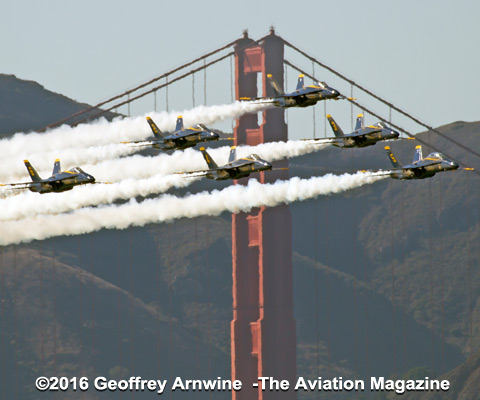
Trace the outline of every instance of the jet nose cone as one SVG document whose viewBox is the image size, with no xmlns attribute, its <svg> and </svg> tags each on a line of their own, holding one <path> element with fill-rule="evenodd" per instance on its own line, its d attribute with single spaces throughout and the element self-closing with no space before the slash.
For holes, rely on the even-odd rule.
<svg viewBox="0 0 480 400">
<path fill-rule="evenodd" d="M 456 169 L 455 170 L 459 168 L 459 164 L 455 162 L 451 162 L 452 169 Z"/>
<path fill-rule="evenodd" d="M 400 136 L 399 132 L 392 130 L 391 133 L 394 138 L 398 138 Z"/>
</svg>

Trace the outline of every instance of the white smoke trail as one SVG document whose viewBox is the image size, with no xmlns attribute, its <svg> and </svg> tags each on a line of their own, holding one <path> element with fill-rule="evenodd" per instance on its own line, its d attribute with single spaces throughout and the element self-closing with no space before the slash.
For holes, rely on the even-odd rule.
<svg viewBox="0 0 480 400">
<path fill-rule="evenodd" d="M 128 118 L 116 118 L 111 123 L 103 118 L 88 124 L 81 124 L 75 127 L 65 125 L 43 133 L 17 133 L 13 137 L 0 140 L 0 152 L 10 156 L 17 155 L 24 157 L 34 154 L 60 150 L 73 147 L 78 148 L 114 144 L 122 141 L 141 140 L 153 135 L 145 119 L 147 115 L 152 117 L 161 130 L 174 131 L 176 116 L 183 115 L 185 127 L 200 123 L 210 125 L 219 121 L 238 118 L 244 114 L 258 112 L 272 107 L 271 103 L 259 102 L 236 102 L 231 104 L 208 106 L 201 106 L 181 112 L 172 112 L 150 113 L 143 116 Z"/>
<path fill-rule="evenodd" d="M 110 144 L 108 145 L 83 148 L 75 148 L 63 149 L 61 152 L 61 157 L 59 157 L 59 152 L 55 150 L 40 154 L 36 154 L 32 157 L 28 156 L 23 157 L 17 156 L 3 158 L 0 167 L 0 182 L 5 183 L 18 181 L 20 179 L 29 180 L 28 174 L 25 166 L 23 160 L 28 158 L 41 177 L 50 177 L 53 166 L 55 160 L 59 158 L 63 169 L 70 168 L 76 166 L 81 166 L 87 163 L 94 165 L 105 160 L 114 159 L 124 156 L 131 155 L 138 152 L 138 148 L 133 148 L 123 144 Z"/>
<path fill-rule="evenodd" d="M 140 196 L 144 197 L 153 194 L 162 193 L 173 187 L 179 188 L 186 187 L 199 179 L 198 177 L 186 178 L 180 175 L 158 175 L 143 179 L 126 179 L 117 183 L 105 185 L 100 184 L 82 186 L 70 191 L 59 194 L 50 194 L 39 196 L 39 194 L 28 191 L 16 196 L 9 197 L 0 201 L 0 221 L 15 220 L 26 218 L 30 218 L 36 215 L 48 214 L 54 215 L 74 210 L 88 206 L 112 203 L 117 200 L 126 200 Z"/>
<path fill-rule="evenodd" d="M 146 157 L 136 156 L 124 159 L 122 171 L 116 171 L 119 182 L 108 185 L 89 185 L 77 188 L 71 191 L 59 194 L 41 195 L 27 191 L 20 194 L 16 191 L 9 190 L 10 197 L 0 201 L 0 220 L 14 220 L 41 214 L 57 214 L 88 206 L 111 203 L 116 200 L 124 200 L 140 196 L 145 196 L 164 192 L 173 187 L 186 187 L 198 179 L 191 177 L 187 178 L 181 175 L 168 175 L 179 170 L 189 169 L 196 165 L 205 168 L 205 163 L 199 151 L 192 151 L 186 160 L 180 151 L 177 159 L 171 156 L 163 156 L 167 158 L 174 158 L 173 162 L 166 163 L 157 157 Z M 275 142 L 263 144 L 255 147 L 245 146 L 239 148 L 241 156 L 249 154 L 253 151 L 259 150 L 263 154 L 267 154 L 269 160 L 276 160 L 291 156 L 301 155 L 319 148 L 318 145 L 313 145 L 303 141 L 293 141 L 289 142 Z M 145 165 L 145 161 L 158 163 L 155 167 Z M 223 148 L 218 151 L 222 150 L 226 159 L 229 148 Z M 127 174 L 136 177 L 124 179 Z M 103 168 L 109 169 L 111 168 L 103 164 Z M 187 165 L 181 164 L 190 159 Z M 143 174 L 144 180 L 138 177 Z M 139 167 L 134 164 L 142 163 Z M 111 173 L 108 178 L 113 178 Z"/>
<path fill-rule="evenodd" d="M 214 216 L 226 211 L 234 213 L 247 212 L 254 208 L 264 206 L 272 207 L 277 205 L 300 201 L 319 196 L 342 192 L 385 178 L 369 173 L 359 172 L 355 174 L 345 174 L 338 176 L 330 174 L 324 176 L 307 179 L 293 178 L 287 181 L 281 181 L 271 184 L 261 184 L 254 180 L 250 180 L 247 186 L 237 185 L 230 186 L 220 191 L 204 192 L 180 198 L 172 195 L 165 195 L 158 199 L 146 200 L 140 203 L 134 200 L 120 206 L 114 205 L 80 209 L 71 213 L 52 216 L 42 216 L 16 221 L 0 222 L 0 244 L 5 245 L 45 239 L 57 236 L 83 234 L 89 233 L 103 229 L 123 229 L 133 226 L 143 226 L 149 223 L 163 222 L 186 217 L 191 218 L 203 215 Z"/>
<path fill-rule="evenodd" d="M 89 149 L 93 162 L 87 164 L 79 163 L 77 158 L 78 154 L 73 150 L 69 151 L 72 162 L 62 158 L 61 162 L 64 169 L 75 166 L 81 166 L 83 170 L 93 175 L 99 181 L 118 181 L 128 178 L 134 178 L 141 179 L 160 174 L 166 175 L 174 173 L 207 168 L 202 155 L 199 151 L 190 148 L 182 151 L 176 151 L 170 154 L 160 153 L 155 156 L 148 156 L 134 155 L 130 157 L 111 159 L 103 156 L 102 147 Z M 307 154 L 324 149 L 327 145 L 317 143 L 308 141 L 269 142 L 255 146 L 237 146 L 237 157 L 244 157 L 252 153 L 256 153 L 270 162 Z M 14 168 L 5 170 L 6 176 L 2 176 L 0 171 L 0 182 L 5 183 L 21 181 L 30 181 L 23 161 L 18 160 Z M 48 160 L 48 163 L 38 163 L 41 158 L 29 159 L 42 177 L 49 177 L 56 157 Z M 230 149 L 227 145 L 216 149 L 207 149 L 211 155 L 220 166 L 227 162 Z M 109 149 L 105 151 L 112 154 L 113 150 Z"/>
<path fill-rule="evenodd" d="M 200 151 L 193 149 L 185 149 L 187 150 L 174 152 L 170 155 L 162 154 L 151 157 L 136 155 L 120 159 L 110 160 L 94 165 L 85 166 L 84 170 L 90 173 L 99 180 L 118 181 L 127 177 L 140 179 L 149 177 L 158 174 L 168 175 L 177 172 L 184 172 L 208 168 Z M 237 158 L 244 157 L 252 153 L 256 153 L 261 157 L 272 162 L 320 151 L 329 145 L 318 144 L 311 141 L 289 141 L 287 142 L 274 142 L 266 143 L 255 146 L 237 146 Z M 230 149 L 227 145 L 216 149 L 208 149 L 209 153 L 219 166 L 223 165 L 227 162 Z"/>
<path fill-rule="evenodd" d="M 8 156 L 3 158 L 0 164 L 0 182 L 4 183 L 18 180 L 25 175 L 24 159 L 29 159 L 38 171 L 51 171 L 54 160 L 60 158 L 63 165 L 70 167 L 77 166 L 82 166 L 87 163 L 94 164 L 101 160 L 106 160 L 133 154 L 140 151 L 143 147 L 135 147 L 119 143 L 123 141 L 142 140 L 153 135 L 144 117 L 117 119 L 111 122 L 101 119 L 92 123 L 80 125 L 76 127 L 62 126 L 45 133 L 15 134 L 12 138 L 0 140 L 0 152 Z M 231 118 L 237 118 L 247 113 L 259 112 L 272 106 L 268 103 L 261 103 L 236 102 L 229 105 L 201 106 L 183 112 L 185 126 L 190 126 L 200 122 L 208 125 Z M 161 130 L 174 131 L 176 117 L 182 113 L 174 112 L 148 113 L 153 118 Z"/>
</svg>

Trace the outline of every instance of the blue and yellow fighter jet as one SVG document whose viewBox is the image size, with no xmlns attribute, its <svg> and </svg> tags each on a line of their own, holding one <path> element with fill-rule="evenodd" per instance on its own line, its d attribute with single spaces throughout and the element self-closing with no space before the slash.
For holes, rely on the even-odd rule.
<svg viewBox="0 0 480 400">
<path fill-rule="evenodd" d="M 267 78 L 274 92 L 275 96 L 271 98 L 273 105 L 284 108 L 295 107 L 305 107 L 315 105 L 319 100 L 338 99 L 340 95 L 338 91 L 330 87 L 324 82 L 317 82 L 317 84 L 305 86 L 304 78 L 303 74 L 299 75 L 296 90 L 290 93 L 284 93 L 283 89 L 278 84 L 274 79 L 271 74 L 267 74 Z"/>
<path fill-rule="evenodd" d="M 199 124 L 193 127 L 184 128 L 183 121 L 183 116 L 178 116 L 176 123 L 176 127 L 174 133 L 162 133 L 155 123 L 150 117 L 146 117 L 155 138 L 154 140 L 149 140 L 122 142 L 139 146 L 149 146 L 153 148 L 165 151 L 170 150 L 180 150 L 192 147 L 201 142 L 214 141 L 219 139 L 219 135 L 206 127 L 205 125 Z"/>
<path fill-rule="evenodd" d="M 221 180 L 234 179 L 238 179 L 249 176 L 252 173 L 269 170 L 272 170 L 272 164 L 262 159 L 257 154 L 252 154 L 244 158 L 236 159 L 236 147 L 232 145 L 227 164 L 219 167 L 203 147 L 200 149 L 207 164 L 209 169 L 207 170 L 201 170 L 179 173 L 196 176 L 204 176 L 209 179 Z"/>
<path fill-rule="evenodd" d="M 24 160 L 25 165 L 32 180 L 32 182 L 0 184 L 0 186 L 11 186 L 15 189 L 28 189 L 33 192 L 37 192 L 41 194 L 56 192 L 57 193 L 67 191 L 72 189 L 76 186 L 95 183 L 95 179 L 92 175 L 88 174 L 78 167 L 76 167 L 66 171 L 61 171 L 60 161 L 58 158 L 54 164 L 52 175 L 48 178 L 44 179 L 41 178 L 28 160 Z"/>
<path fill-rule="evenodd" d="M 355 131 L 349 134 L 344 134 L 342 130 L 331 116 L 327 114 L 327 118 L 331 127 L 335 137 L 313 139 L 325 143 L 330 143 L 334 146 L 344 148 L 364 147 L 376 144 L 378 141 L 387 140 L 393 140 L 399 138 L 399 133 L 390 128 L 380 121 L 374 125 L 364 126 L 364 119 L 362 114 L 358 114 L 356 122 Z"/>
<path fill-rule="evenodd" d="M 422 179 L 434 176 L 437 172 L 441 172 L 451 170 L 457 170 L 460 166 L 455 162 L 450 160 L 442 154 L 438 152 L 430 153 L 427 157 L 423 158 L 422 153 L 422 148 L 419 144 L 416 148 L 412 163 L 407 165 L 403 165 L 398 161 L 391 151 L 389 146 L 385 146 L 385 149 L 391 161 L 394 168 L 391 170 L 382 171 L 390 174 L 390 177 L 397 179 Z M 464 168 L 468 170 L 472 168 Z"/>
</svg>

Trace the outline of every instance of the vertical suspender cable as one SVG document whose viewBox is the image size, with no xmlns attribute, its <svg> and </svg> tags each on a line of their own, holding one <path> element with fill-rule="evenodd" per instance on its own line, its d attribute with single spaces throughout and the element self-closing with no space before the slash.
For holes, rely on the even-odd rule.
<svg viewBox="0 0 480 400">
<path fill-rule="evenodd" d="M 327 112 L 327 106 L 326 101 L 323 102 L 324 108 L 324 136 L 326 139 L 327 135 L 327 116 L 326 118 Z"/>
<path fill-rule="evenodd" d="M 205 68 L 203 69 L 204 73 L 204 105 L 208 104 L 207 103 L 207 69 Z M 206 61 L 204 58 L 204 66 L 206 65 Z"/>
<path fill-rule="evenodd" d="M 284 87 L 284 91 L 287 87 L 288 89 L 288 71 L 287 66 L 288 65 L 284 64 L 284 80 L 285 82 Z M 288 115 L 289 113 L 288 108 L 286 108 L 284 109 L 285 117 L 285 121 L 288 126 Z"/>
<path fill-rule="evenodd" d="M 168 113 L 169 109 L 168 92 L 168 87 L 169 89 L 168 82 L 168 74 L 165 78 L 165 83 L 166 87 L 165 85 L 166 92 L 165 90 L 166 102 L 166 110 Z"/>
<path fill-rule="evenodd" d="M 230 73 L 231 83 L 230 87 L 231 91 L 231 101 L 233 104 L 234 100 L 234 86 L 233 69 L 233 57 L 235 56 L 231 56 L 230 59 Z"/>
<path fill-rule="evenodd" d="M 233 54 L 230 58 L 230 78 L 231 98 L 231 103 L 233 103 L 235 98 L 234 89 L 234 85 L 233 66 L 233 61 L 234 57 Z M 231 124 L 232 134 L 234 131 L 235 121 L 236 120 L 232 118 L 231 120 Z"/>
<path fill-rule="evenodd" d="M 195 75 L 193 72 L 192 77 L 192 108 L 196 107 L 195 106 Z"/>
<path fill-rule="evenodd" d="M 354 117 L 353 104 L 354 103 L 350 102 L 351 114 L 351 129 L 352 133 L 354 129 Z M 353 98 L 353 84 L 351 84 L 351 96 L 349 97 Z"/>
</svg>

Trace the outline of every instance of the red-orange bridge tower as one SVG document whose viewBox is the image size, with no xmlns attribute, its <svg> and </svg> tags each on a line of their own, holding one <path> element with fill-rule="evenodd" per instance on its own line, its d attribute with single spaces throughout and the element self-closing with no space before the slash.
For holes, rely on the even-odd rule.
<svg viewBox="0 0 480 400">
<path fill-rule="evenodd" d="M 297 399 L 292 387 L 289 391 L 262 391 L 251 386 L 262 376 L 280 380 L 285 379 L 294 384 L 296 377 L 296 332 L 293 311 L 292 262 L 292 238 L 291 215 L 287 205 L 273 208 L 261 208 L 251 212 L 232 215 L 233 308 L 233 319 L 231 323 L 231 353 L 232 379 L 240 379 L 243 384 L 242 390 L 232 395 L 234 400 L 271 399 Z M 261 74 L 263 96 L 273 96 L 272 89 L 266 85 L 266 73 L 272 74 L 278 82 L 283 83 L 284 71 L 284 41 L 272 32 L 260 43 L 255 43 L 245 35 L 235 45 L 235 65 L 236 99 L 243 97 L 257 97 L 257 74 Z M 260 143 L 276 141 L 288 141 L 288 135 L 283 109 L 276 108 L 263 111 L 263 122 L 259 125 L 257 114 L 246 115 L 238 119 L 234 131 L 236 144 L 256 145 Z M 257 178 L 263 183 L 273 182 L 277 179 L 288 179 L 288 170 L 262 172 Z M 282 161 L 275 166 L 287 167 L 287 161 Z M 241 179 L 236 184 L 247 184 L 247 179 Z"/>
</svg>

